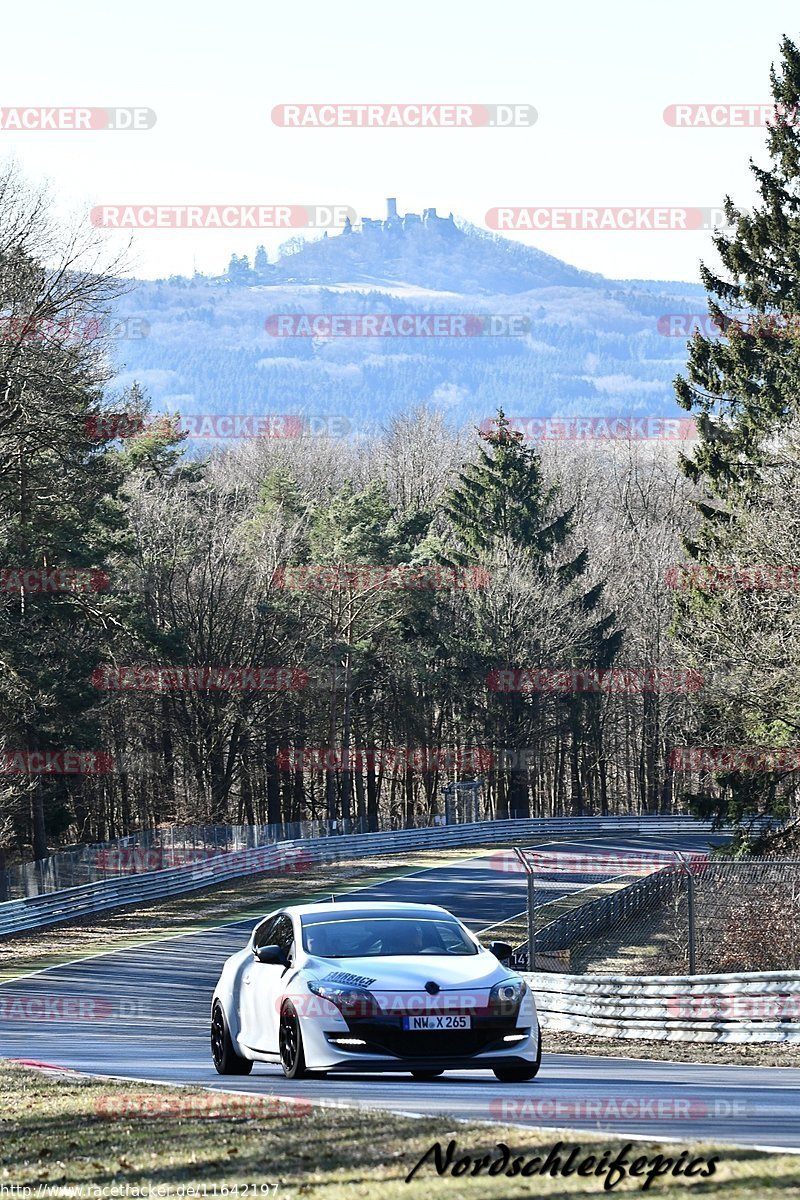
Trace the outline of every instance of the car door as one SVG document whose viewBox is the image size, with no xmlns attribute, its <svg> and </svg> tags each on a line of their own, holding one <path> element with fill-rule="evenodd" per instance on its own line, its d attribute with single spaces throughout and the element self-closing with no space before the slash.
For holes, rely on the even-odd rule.
<svg viewBox="0 0 800 1200">
<path fill-rule="evenodd" d="M 278 1022 L 280 998 L 283 990 L 284 977 L 288 971 L 288 967 L 275 964 L 261 963 L 254 957 L 244 970 L 242 978 L 242 1040 L 253 1050 L 269 1053 L 278 1053 Z M 292 920 L 287 914 L 279 914 L 262 930 L 258 931 L 254 947 L 276 944 L 282 948 L 291 963 L 294 953 L 294 934 Z"/>
<path fill-rule="evenodd" d="M 241 1040 L 250 1048 L 257 1048 L 259 1040 L 258 1009 L 256 994 L 257 971 L 263 966 L 253 956 L 243 970 L 240 978 L 239 999 L 240 1032 Z M 280 917 L 279 913 L 262 925 L 255 931 L 253 949 L 272 943 L 272 933 Z"/>
</svg>

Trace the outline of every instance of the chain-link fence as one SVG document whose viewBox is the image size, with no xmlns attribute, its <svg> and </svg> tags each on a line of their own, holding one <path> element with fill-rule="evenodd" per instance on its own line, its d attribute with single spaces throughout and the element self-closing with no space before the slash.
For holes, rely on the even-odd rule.
<svg viewBox="0 0 800 1200">
<path fill-rule="evenodd" d="M 737 861 L 715 859 L 689 873 L 678 873 L 669 902 L 652 910 L 649 916 L 655 973 L 720 973 L 750 971 L 782 971 L 800 969 L 800 860 L 760 858 Z"/>
<path fill-rule="evenodd" d="M 528 968 L 528 946 L 533 938 L 533 968 L 573 973 L 675 975 L 800 969 L 800 859 L 757 858 L 734 860 L 697 855 L 571 855 L 520 852 L 521 869 L 527 869 L 533 922 L 510 924 L 504 933 L 518 947 L 514 963 Z"/>
<path fill-rule="evenodd" d="M 82 845 L 57 852 L 45 859 L 0 869 L 0 902 L 38 895 L 98 881 L 113 876 L 134 874 L 185 865 L 214 855 L 264 847 L 282 841 L 357 834 L 370 832 L 367 820 L 308 820 L 269 825 L 173 825 L 142 831 L 113 841 Z M 433 826 L 471 823 L 485 817 L 480 801 L 481 782 L 476 781 L 444 789 L 445 813 L 433 819 Z M 418 827 L 412 823 L 395 821 L 396 829 Z"/>
<path fill-rule="evenodd" d="M 367 833 L 371 831 L 367 819 L 315 819 L 268 825 L 171 825 L 143 831 L 108 842 L 82 845 L 57 852 L 45 859 L 0 869 L 0 902 L 33 896 L 94 882 L 113 876 L 133 874 L 185 865 L 217 854 L 259 848 L 281 841 Z M 484 780 L 461 781 L 443 788 L 444 812 L 432 818 L 432 827 L 469 823 L 491 818 L 483 798 Z M 392 830 L 427 826 L 424 817 L 418 821 L 393 819 Z"/>
<path fill-rule="evenodd" d="M 83 845 L 58 852 L 43 860 L 12 866 L 0 872 L 0 902 L 38 895 L 94 882 L 115 876 L 135 874 L 186 865 L 219 854 L 263 847 L 282 841 L 366 832 L 359 821 L 340 821 L 306 821 L 272 825 L 168 826 L 144 831 L 109 842 Z"/>
</svg>

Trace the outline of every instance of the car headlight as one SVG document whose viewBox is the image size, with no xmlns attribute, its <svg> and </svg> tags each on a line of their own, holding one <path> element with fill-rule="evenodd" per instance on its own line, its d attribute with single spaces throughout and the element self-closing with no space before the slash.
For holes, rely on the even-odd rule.
<svg viewBox="0 0 800 1200">
<path fill-rule="evenodd" d="M 499 1016 L 509 1016 L 516 1015 L 528 985 L 521 979 L 513 979 L 494 985 L 490 992 L 489 1001 L 489 1008 L 492 1015 Z"/>
<path fill-rule="evenodd" d="M 380 1016 L 382 1011 L 376 999 L 370 991 L 364 988 L 325 984 L 314 981 L 308 981 L 308 988 L 315 995 L 330 1002 L 341 1011 L 345 1018 L 370 1018 Z"/>
</svg>

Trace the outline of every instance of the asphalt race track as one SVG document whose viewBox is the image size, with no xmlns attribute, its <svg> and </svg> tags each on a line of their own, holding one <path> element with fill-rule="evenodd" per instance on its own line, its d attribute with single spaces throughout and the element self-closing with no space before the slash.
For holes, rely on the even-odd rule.
<svg viewBox="0 0 800 1200">
<path fill-rule="evenodd" d="M 321 1080 L 287 1081 L 278 1068 L 257 1063 L 251 1077 L 220 1079 L 210 1059 L 208 1024 L 210 998 L 224 958 L 242 945 L 254 922 L 250 920 L 126 950 L 117 950 L 42 971 L 0 985 L 0 1056 L 56 1065 L 101 1075 L 216 1088 L 264 1097 L 273 1096 L 534 1126 L 675 1139 L 684 1144 L 704 1140 L 800 1151 L 800 1069 L 692 1065 L 586 1056 L 545 1055 L 538 1079 L 526 1084 L 501 1084 L 487 1071 L 453 1072 L 431 1082 L 413 1081 L 409 1075 L 333 1076 Z M 508 851 L 467 859 L 358 890 L 361 898 L 438 903 L 450 909 L 474 929 L 483 929 L 525 909 L 525 876 L 502 869 Z M 552 851 L 585 854 L 594 850 L 625 855 L 650 849 L 704 850 L 709 840 L 696 834 L 677 837 L 602 839 L 542 847 Z M 542 902 L 597 881 L 597 876 L 566 875 L 536 893 Z M 61 1009 L 67 997 L 74 1002 L 68 1015 Z"/>
</svg>

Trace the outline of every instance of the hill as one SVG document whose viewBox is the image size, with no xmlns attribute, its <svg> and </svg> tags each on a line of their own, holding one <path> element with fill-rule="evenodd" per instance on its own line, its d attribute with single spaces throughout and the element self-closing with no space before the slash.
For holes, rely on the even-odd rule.
<svg viewBox="0 0 800 1200">
<path fill-rule="evenodd" d="M 484 419 L 502 404 L 508 414 L 529 416 L 626 415 L 676 416 L 672 380 L 685 363 L 686 323 L 666 318 L 706 311 L 700 285 L 643 280 L 617 281 L 577 269 L 537 250 L 427 212 L 365 223 L 363 228 L 286 244 L 273 264 L 260 249 L 252 261 L 234 257 L 224 275 L 138 282 L 117 304 L 120 327 L 131 334 L 115 343 L 116 384 L 120 387 L 136 379 L 149 391 L 155 410 L 202 414 L 295 413 L 335 419 L 353 430 L 373 429 L 420 401 L 447 412 L 456 423 Z M 403 336 L 397 322 L 383 323 L 384 336 L 279 336 L 292 322 L 277 323 L 277 314 L 300 314 L 347 317 L 387 314 L 463 316 L 473 336 Z M 511 333 L 487 337 L 478 318 L 494 315 L 499 328 L 514 327 Z M 339 326 L 362 333 L 364 326 L 342 320 Z"/>
</svg>

